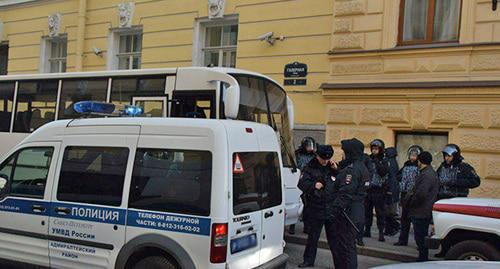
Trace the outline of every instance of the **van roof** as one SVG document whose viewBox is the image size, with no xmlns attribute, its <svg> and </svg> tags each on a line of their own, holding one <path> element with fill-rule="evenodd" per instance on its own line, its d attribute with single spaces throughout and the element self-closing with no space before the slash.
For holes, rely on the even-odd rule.
<svg viewBox="0 0 500 269">
<path fill-rule="evenodd" d="M 111 127 L 141 126 L 141 134 L 166 134 L 177 133 L 182 134 L 179 128 L 184 129 L 189 128 L 213 130 L 214 131 L 223 129 L 242 128 L 250 128 L 256 132 L 262 132 L 268 134 L 275 131 L 268 125 L 246 121 L 228 120 L 204 119 L 182 118 L 143 118 L 135 117 L 129 118 L 125 117 L 115 118 L 94 118 L 84 119 L 62 120 L 51 122 L 38 129 L 25 139 L 22 143 L 41 141 L 60 141 L 69 128 L 80 127 L 90 127 L 95 128 L 96 133 L 112 132 L 120 135 L 120 128 L 108 128 Z M 79 134 L 76 128 L 71 130 L 71 134 Z M 205 134 L 199 133 L 200 136 Z"/>
</svg>

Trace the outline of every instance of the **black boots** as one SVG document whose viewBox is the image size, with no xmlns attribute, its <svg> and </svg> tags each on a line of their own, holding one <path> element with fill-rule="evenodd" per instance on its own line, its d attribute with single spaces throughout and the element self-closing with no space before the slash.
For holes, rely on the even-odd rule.
<svg viewBox="0 0 500 269">
<path fill-rule="evenodd" d="M 363 236 L 364 237 L 370 238 L 371 236 L 371 228 L 365 228 L 365 230 Z"/>
<path fill-rule="evenodd" d="M 314 266 L 313 264 L 309 264 L 309 263 L 304 262 L 300 264 L 299 263 L 298 267 L 301 268 L 313 267 Z"/>
<path fill-rule="evenodd" d="M 385 242 L 384 233 L 381 231 L 379 234 L 379 236 L 378 241 L 383 242 Z"/>
</svg>

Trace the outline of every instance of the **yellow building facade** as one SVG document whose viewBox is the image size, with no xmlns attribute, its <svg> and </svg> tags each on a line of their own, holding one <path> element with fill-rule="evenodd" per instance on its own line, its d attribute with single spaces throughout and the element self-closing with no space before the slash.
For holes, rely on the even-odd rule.
<svg viewBox="0 0 500 269">
<path fill-rule="evenodd" d="M 481 186 L 471 192 L 475 196 L 500 197 L 500 11 L 495 9 L 491 0 L 468 0 L 456 1 L 443 9 L 443 3 L 452 1 L 430 1 L 363 0 L 337 1 L 334 7 L 334 22 L 330 57 L 329 77 L 322 87 L 326 108 L 327 141 L 338 146 L 340 139 L 355 136 L 367 143 L 374 138 L 382 138 L 389 146 L 396 145 L 403 160 L 407 146 L 415 142 L 419 142 L 435 153 L 435 158 L 442 160 L 438 144 L 455 143 L 461 147 L 465 160 L 473 165 L 482 179 Z M 417 25 L 423 25 L 419 36 Z M 425 22 L 432 25 L 427 29 Z"/>
<path fill-rule="evenodd" d="M 287 86 L 287 90 L 294 101 L 297 110 L 296 119 L 299 128 L 306 132 L 314 131 L 320 139 L 324 139 L 324 117 L 325 113 L 320 86 L 328 76 L 329 60 L 326 54 L 330 48 L 333 7 L 333 3 L 328 0 L 273 1 L 265 0 L 236 0 L 218 1 L 196 0 L 140 0 L 136 1 L 96 0 L 13 0 L 0 2 L 0 19 L 3 25 L 2 41 L 8 44 L 8 74 L 26 74 L 43 72 L 43 39 L 51 36 L 48 24 L 48 17 L 59 13 L 60 24 L 57 36 L 64 36 L 67 41 L 66 71 L 94 71 L 112 69 L 109 62 L 111 51 L 110 37 L 118 29 L 139 29 L 142 35 L 142 44 L 140 68 L 159 68 L 204 65 L 199 56 L 203 40 L 199 40 L 203 30 L 203 24 L 214 25 L 230 20 L 235 21 L 238 26 L 236 56 L 236 67 L 254 71 L 264 74 L 283 84 L 284 66 L 289 63 L 299 62 L 308 64 L 307 86 Z M 132 4 L 130 27 L 121 27 L 119 4 Z M 224 2 L 222 18 L 209 19 L 208 7 L 210 2 Z M 278 40 L 272 45 L 258 38 L 268 32 L 273 32 L 276 37 L 284 37 L 283 41 Z"/>
<path fill-rule="evenodd" d="M 406 146 L 417 142 L 438 155 L 441 148 L 445 143 L 456 143 L 461 146 L 466 160 L 475 166 L 482 179 L 482 186 L 472 192 L 476 196 L 500 197 L 500 43 L 500 10 L 494 10 L 492 0 L 225 0 L 139 0 L 135 1 L 113 0 L 0 0 L 0 30 L 1 34 L 0 65 L 5 61 L 7 74 L 25 74 L 56 71 L 93 71 L 123 68 L 155 68 L 216 65 L 233 66 L 262 73 L 284 84 L 284 65 L 296 62 L 308 64 L 307 85 L 285 86 L 295 105 L 296 138 L 309 134 L 338 148 L 341 139 L 355 136 L 368 143 L 375 138 L 385 139 L 387 146 L 397 146 L 402 162 L 406 156 Z M 126 48 L 122 52 L 120 35 L 136 35 L 124 43 Z M 209 37 L 214 35 L 222 41 L 214 45 Z M 208 31 L 219 26 L 223 27 L 217 32 Z"/>
</svg>

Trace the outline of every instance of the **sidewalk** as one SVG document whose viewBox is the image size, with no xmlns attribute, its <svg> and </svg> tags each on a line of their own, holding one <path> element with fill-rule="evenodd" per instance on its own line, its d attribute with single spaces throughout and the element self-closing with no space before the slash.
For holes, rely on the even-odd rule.
<svg viewBox="0 0 500 269">
<path fill-rule="evenodd" d="M 398 241 L 399 234 L 392 237 L 388 236 L 385 236 L 386 242 L 378 242 L 378 231 L 376 227 L 372 227 L 372 238 L 364 238 L 365 247 L 358 247 L 358 254 L 367 256 L 404 262 L 412 262 L 416 260 L 418 253 L 412 229 L 410 230 L 410 234 L 408 246 L 395 246 L 392 244 Z M 304 245 L 306 245 L 307 235 L 303 233 L 303 223 L 298 223 L 296 226 L 296 231 L 295 235 L 291 235 L 286 232 L 285 235 L 285 242 Z M 323 229 L 318 246 L 320 248 L 328 249 L 328 245 L 326 239 L 325 230 Z M 439 250 L 430 250 L 429 258 L 435 261 L 434 255 Z"/>
</svg>

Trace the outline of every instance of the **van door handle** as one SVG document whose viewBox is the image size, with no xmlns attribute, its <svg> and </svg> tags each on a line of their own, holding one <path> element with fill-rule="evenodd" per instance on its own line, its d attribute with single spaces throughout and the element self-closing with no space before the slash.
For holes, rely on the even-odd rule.
<svg viewBox="0 0 500 269">
<path fill-rule="evenodd" d="M 266 212 L 264 215 L 265 218 L 269 218 L 273 216 L 274 215 L 273 211 L 268 211 L 270 212 Z"/>
<path fill-rule="evenodd" d="M 59 214 L 66 215 L 70 214 L 71 210 L 69 208 L 63 207 L 56 207 L 55 210 L 55 212 Z"/>
<path fill-rule="evenodd" d="M 41 213 L 45 212 L 46 208 L 44 206 L 40 205 L 33 205 L 32 207 L 32 211 L 34 212 Z"/>
</svg>

